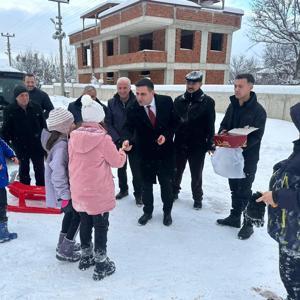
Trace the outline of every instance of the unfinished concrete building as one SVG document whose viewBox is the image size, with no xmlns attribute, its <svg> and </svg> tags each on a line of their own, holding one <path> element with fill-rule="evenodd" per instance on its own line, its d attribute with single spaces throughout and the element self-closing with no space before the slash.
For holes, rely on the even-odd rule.
<svg viewBox="0 0 300 300">
<path fill-rule="evenodd" d="M 115 84 L 118 77 L 123 76 L 129 77 L 133 83 L 144 77 L 150 77 L 155 84 L 181 84 L 185 82 L 184 78 L 185 74 L 192 70 L 202 70 L 204 74 L 204 83 L 209 84 L 222 84 L 228 81 L 233 32 L 240 28 L 243 11 L 239 9 L 224 7 L 224 2 L 219 0 L 128 0 L 123 2 L 111 0 L 107 0 L 81 15 L 83 22 L 83 28 L 69 35 L 70 44 L 75 46 L 76 50 L 78 82 L 89 83 L 92 77 L 101 78 L 105 84 Z M 93 19 L 93 25 L 85 26 L 86 19 Z"/>
</svg>

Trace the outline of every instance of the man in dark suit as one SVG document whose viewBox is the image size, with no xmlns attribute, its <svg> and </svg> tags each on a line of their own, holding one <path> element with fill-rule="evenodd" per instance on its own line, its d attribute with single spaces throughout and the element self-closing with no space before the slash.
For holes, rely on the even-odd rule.
<svg viewBox="0 0 300 300">
<path fill-rule="evenodd" d="M 29 93 L 25 86 L 19 85 L 14 90 L 15 101 L 6 107 L 4 111 L 4 120 L 2 130 L 2 137 L 7 143 L 11 144 L 19 160 L 19 175 L 21 183 L 29 185 L 31 180 L 30 175 L 30 160 L 32 161 L 35 174 L 36 185 L 41 186 L 45 186 L 44 177 L 44 151 L 42 147 L 40 137 L 43 128 L 46 128 L 46 124 L 41 107 L 29 99 Z"/>
<path fill-rule="evenodd" d="M 173 199 L 172 184 L 174 169 L 174 147 L 173 143 L 174 129 L 174 109 L 172 99 L 168 96 L 158 95 L 154 93 L 154 86 L 151 80 L 147 79 L 142 79 L 136 83 L 136 93 L 137 101 L 127 110 L 127 118 L 125 126 L 129 134 L 128 138 L 123 142 L 123 149 L 130 151 L 132 147 L 137 147 L 141 157 L 141 171 L 143 184 L 142 195 L 144 206 L 144 214 L 139 218 L 138 223 L 143 226 L 152 218 L 153 206 L 153 185 L 156 181 L 157 176 L 161 189 L 161 196 L 163 204 L 163 213 L 164 211 L 163 224 L 169 227 L 172 223 L 171 211 L 173 204 Z"/>
<path fill-rule="evenodd" d="M 81 99 L 83 95 L 87 95 L 91 96 L 92 99 L 97 102 L 103 107 L 105 113 L 105 115 L 107 111 L 107 107 L 97 98 L 97 92 L 95 87 L 91 85 L 87 85 L 84 89 L 82 94 L 79 98 L 72 102 L 68 104 L 68 109 L 73 115 L 74 119 L 74 123 L 77 125 L 82 123 L 82 116 L 81 112 L 82 106 Z"/>
</svg>

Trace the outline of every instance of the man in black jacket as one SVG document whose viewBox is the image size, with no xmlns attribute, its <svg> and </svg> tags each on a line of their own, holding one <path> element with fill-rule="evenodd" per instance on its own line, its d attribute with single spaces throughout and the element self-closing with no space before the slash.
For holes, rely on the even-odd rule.
<svg viewBox="0 0 300 300">
<path fill-rule="evenodd" d="M 29 97 L 31 101 L 37 104 L 39 104 L 42 109 L 45 119 L 47 119 L 50 111 L 54 108 L 54 107 L 48 95 L 48 94 L 41 90 L 36 87 L 36 80 L 34 74 L 26 74 L 24 78 L 24 82 L 29 94 Z"/>
<path fill-rule="evenodd" d="M 108 130 L 108 132 L 111 136 L 118 149 L 122 147 L 122 138 L 127 134 L 124 126 L 126 119 L 126 112 L 130 106 L 136 102 L 136 98 L 134 94 L 131 90 L 131 84 L 130 80 L 126 77 L 120 77 L 117 82 L 117 92 L 108 102 L 107 112 L 105 120 Z M 135 147 L 130 151 L 128 153 L 128 157 L 130 166 L 132 173 L 132 181 L 134 189 L 134 194 L 137 206 L 142 206 L 142 186 L 140 170 L 140 158 L 137 150 Z M 116 199 L 121 199 L 128 195 L 127 172 L 127 162 L 123 167 L 118 169 L 118 175 L 120 192 L 116 195 Z"/>
<path fill-rule="evenodd" d="M 14 91 L 15 102 L 7 106 L 4 112 L 4 120 L 2 130 L 2 135 L 5 141 L 11 144 L 19 160 L 19 172 L 20 182 L 29 185 L 31 180 L 29 173 L 30 171 L 30 160 L 32 161 L 35 174 L 36 185 L 40 186 L 44 186 L 44 151 L 41 144 L 40 136 L 43 128 L 47 128 L 41 107 L 37 104 L 29 100 L 29 94 L 25 86 L 17 86 Z"/>
<path fill-rule="evenodd" d="M 82 122 L 82 116 L 81 112 L 82 106 L 81 99 L 83 95 L 87 95 L 91 96 L 91 98 L 97 102 L 103 107 L 105 114 L 107 113 L 107 108 L 97 97 L 97 93 L 96 88 L 92 85 L 87 85 L 84 89 L 82 95 L 77 99 L 73 102 L 69 103 L 68 108 L 68 110 L 72 113 L 74 118 L 74 122 L 76 125 L 80 125 Z"/>
<path fill-rule="evenodd" d="M 154 92 L 154 86 L 151 80 L 147 79 L 142 79 L 136 83 L 136 93 L 137 101 L 127 110 L 127 118 L 125 126 L 129 133 L 128 139 L 124 141 L 122 146 L 125 151 L 130 151 L 132 147 L 137 147 L 141 155 L 141 170 L 143 185 L 142 194 L 142 198 L 144 205 L 144 214 L 139 218 L 138 223 L 143 226 L 152 218 L 153 206 L 153 186 L 156 182 L 156 176 L 160 184 L 164 215 L 162 223 L 166 226 L 170 226 L 172 222 L 171 212 L 173 203 L 172 182 L 174 169 L 174 147 L 173 143 L 174 129 L 174 109 L 172 99 L 168 96 L 156 95 Z"/>
<path fill-rule="evenodd" d="M 247 146 L 243 149 L 245 178 L 241 179 L 229 179 L 229 184 L 231 192 L 232 204 L 231 214 L 226 218 L 217 220 L 217 224 L 240 228 L 241 224 L 241 215 L 252 195 L 251 187 L 254 180 L 257 168 L 257 164 L 259 159 L 259 153 L 261 142 L 264 132 L 266 120 L 266 113 L 264 108 L 258 102 L 255 94 L 252 90 L 254 83 L 254 77 L 250 74 L 241 74 L 236 76 L 234 83 L 234 87 L 235 95 L 230 97 L 231 102 L 227 109 L 223 120 L 220 126 L 219 133 L 224 133 L 234 128 L 254 127 L 259 129 L 247 135 Z M 239 239 L 248 239 L 253 233 L 253 226 L 244 220 L 243 225 L 238 234 Z"/>
<path fill-rule="evenodd" d="M 212 98 L 203 93 L 201 88 L 203 75 L 200 71 L 194 71 L 186 75 L 186 92 L 175 99 L 174 104 L 175 115 L 178 123 L 175 133 L 176 165 L 176 171 L 174 181 L 174 200 L 177 200 L 183 173 L 188 160 L 191 176 L 191 185 L 194 202 L 194 209 L 198 210 L 202 208 L 202 200 L 203 196 L 202 183 L 202 175 L 205 157 L 206 152 L 214 150 L 213 138 L 215 129 L 214 125 L 215 119 L 215 103 Z"/>
</svg>

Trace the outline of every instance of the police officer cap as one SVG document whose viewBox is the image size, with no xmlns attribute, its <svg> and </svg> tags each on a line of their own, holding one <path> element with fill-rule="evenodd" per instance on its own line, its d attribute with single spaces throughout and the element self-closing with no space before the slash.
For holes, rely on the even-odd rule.
<svg viewBox="0 0 300 300">
<path fill-rule="evenodd" d="M 198 82 L 202 82 L 203 75 L 201 71 L 193 71 L 189 73 L 185 76 L 185 79 L 188 81 Z"/>
</svg>

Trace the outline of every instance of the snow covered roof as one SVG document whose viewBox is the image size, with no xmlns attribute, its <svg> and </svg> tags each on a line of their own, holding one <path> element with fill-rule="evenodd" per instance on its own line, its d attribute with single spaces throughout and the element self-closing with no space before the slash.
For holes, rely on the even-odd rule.
<svg viewBox="0 0 300 300">
<path fill-rule="evenodd" d="M 140 0 L 129 0 L 124 2 L 123 2 L 111 8 L 106 10 L 98 15 L 99 18 L 103 17 L 118 11 L 124 8 L 132 5 L 136 3 L 140 2 Z M 199 8 L 201 8 L 201 6 L 191 1 L 185 0 L 148 0 L 148 2 L 158 2 L 164 4 L 168 4 L 184 6 Z"/>
<path fill-rule="evenodd" d="M 0 72 L 12 72 L 23 73 L 18 70 L 7 65 L 0 65 Z"/>
<path fill-rule="evenodd" d="M 81 18 L 85 18 L 94 17 L 95 15 L 96 14 L 106 10 L 121 3 L 121 1 L 117 0 L 106 0 L 104 1 L 90 9 L 84 12 L 80 17 Z"/>
</svg>

